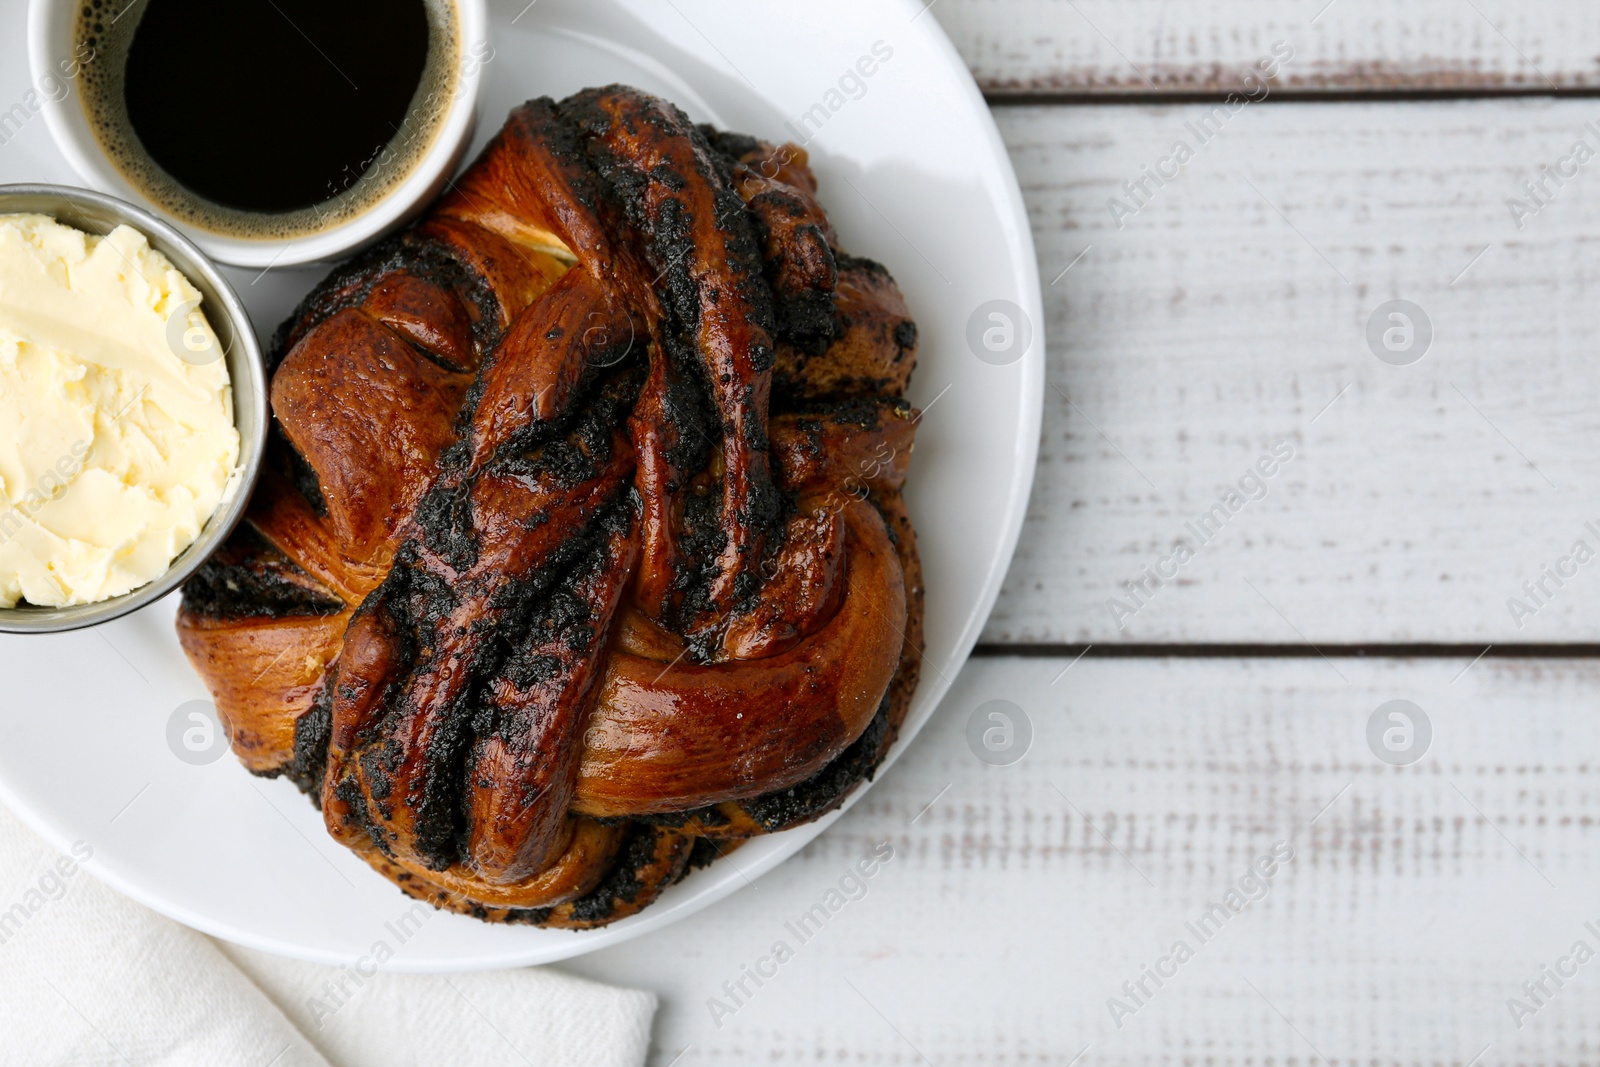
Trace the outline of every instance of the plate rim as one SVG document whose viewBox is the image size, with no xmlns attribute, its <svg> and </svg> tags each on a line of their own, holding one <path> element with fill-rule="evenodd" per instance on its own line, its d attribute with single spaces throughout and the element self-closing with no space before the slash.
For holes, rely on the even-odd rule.
<svg viewBox="0 0 1600 1067">
<path fill-rule="evenodd" d="M 1044 331 L 1043 296 L 1031 226 L 1013 162 L 986 101 L 947 33 L 935 19 L 921 31 L 954 80 L 963 103 L 976 119 L 998 169 L 1003 190 L 996 203 L 1017 234 L 1007 250 L 1020 285 L 1017 300 L 1035 325 L 1031 345 L 1018 362 L 1021 379 L 1018 386 L 1019 422 L 1013 438 L 1015 459 L 999 543 L 984 578 L 982 594 L 970 610 L 948 661 L 948 675 L 930 680 L 925 672 L 915 698 L 919 707 L 875 772 L 875 779 L 895 764 L 938 710 L 960 670 L 965 666 L 999 596 L 1025 521 L 1036 471 L 1042 421 L 1048 339 Z M 827 830 L 877 784 L 874 779 L 853 790 L 839 807 L 808 824 L 757 840 L 771 843 L 767 852 L 749 866 L 734 866 L 732 857 L 722 857 L 721 881 L 664 908 L 661 903 L 606 927 L 583 931 L 559 931 L 570 936 L 562 942 L 533 943 L 449 960 L 398 954 L 381 966 L 392 973 L 466 973 L 554 963 L 626 942 L 677 922 L 729 896 L 779 866 Z M 353 957 L 259 935 L 199 913 L 147 890 L 116 865 L 96 858 L 84 863 L 84 871 L 116 892 L 190 929 L 250 949 L 329 966 L 351 965 Z M 22 800 L 5 776 L 0 774 L 0 800 L 44 841 L 65 854 L 72 846 L 71 835 Z M 895 6 L 914 20 L 929 7 L 918 0 L 895 0 Z"/>
</svg>

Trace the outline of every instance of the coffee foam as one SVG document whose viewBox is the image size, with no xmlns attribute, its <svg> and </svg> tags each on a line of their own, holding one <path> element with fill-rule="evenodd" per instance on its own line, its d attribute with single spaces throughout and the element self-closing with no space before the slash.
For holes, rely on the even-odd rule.
<svg viewBox="0 0 1600 1067">
<path fill-rule="evenodd" d="M 458 14 L 452 0 L 423 0 L 429 27 L 428 58 L 407 115 L 395 137 L 375 153 L 359 177 L 352 175 L 343 190 L 318 204 L 288 212 L 270 213 L 243 210 L 218 204 L 184 187 L 146 153 L 129 120 L 124 93 L 125 67 L 133 37 L 145 9 L 142 3 L 116 11 L 126 0 L 83 0 L 74 28 L 74 46 L 93 58 L 83 64 L 80 102 L 94 138 L 122 177 L 157 207 L 186 225 L 227 237 L 264 240 L 300 238 L 332 230 L 359 217 L 381 202 L 413 172 L 435 141 L 460 84 L 462 63 Z M 196 129 L 196 151 L 204 151 L 204 130 Z"/>
</svg>

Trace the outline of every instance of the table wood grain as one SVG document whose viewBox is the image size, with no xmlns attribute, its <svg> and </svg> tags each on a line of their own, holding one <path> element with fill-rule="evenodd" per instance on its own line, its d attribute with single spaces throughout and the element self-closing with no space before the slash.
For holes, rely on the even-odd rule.
<svg viewBox="0 0 1600 1067">
<path fill-rule="evenodd" d="M 662 932 L 561 965 L 569 971 L 660 993 L 655 1067 L 761 1063 L 1482 1067 L 1600 1062 L 1599 962 L 1573 963 L 1576 942 L 1600 953 L 1600 657 L 1600 562 L 1583 562 L 1558 585 L 1548 577 L 1583 539 L 1600 551 L 1596 360 L 1600 160 L 1532 198 L 1519 185 L 1561 165 L 1579 138 L 1600 151 L 1600 38 L 1592 4 L 1498 0 L 937 0 L 931 8 L 989 95 L 1023 187 L 1045 280 L 1048 380 L 1040 467 L 1022 543 L 983 642 L 930 724 L 861 803 L 795 858 L 716 907 Z M 1421 306 L 1434 331 L 1427 355 L 1407 367 L 1380 362 L 1366 339 L 1372 312 L 1394 298 Z M 967 739 L 974 713 L 993 700 L 1015 704 L 1033 732 L 1027 754 L 1008 767 L 982 762 Z M 1433 735 L 1416 763 L 1387 764 L 1367 738 L 1373 712 L 1394 699 L 1422 708 Z M 8 161 L 36 177 L 72 181 L 36 121 L 7 140 Z M 314 277 L 278 271 L 242 280 L 289 307 Z M 1184 537 L 1198 550 L 1139 604 L 1125 586 L 1161 568 Z M 1294 51 L 1268 83 L 1243 78 L 1280 40 Z M 1145 178 L 1181 140 L 1193 155 L 1163 182 Z M 1189 528 L 1220 503 L 1228 515 L 1203 542 Z M 1218 117 L 1212 109 L 1241 89 L 1263 98 Z M 24 69 L 20 35 L 0 53 Z M 1518 221 L 1507 199 L 1537 204 Z"/>
<path fill-rule="evenodd" d="M 1027 201 L 1046 286 L 1048 372 L 1039 470 L 1019 551 L 983 640 L 989 643 L 1479 643 L 1594 641 L 1600 634 L 1600 568 L 1560 563 L 1579 539 L 1600 552 L 1596 434 L 1600 427 L 1599 301 L 1600 162 L 1553 190 L 1536 212 L 1516 220 L 1506 203 L 1581 138 L 1600 151 L 1599 101 L 1495 98 L 1444 102 L 1264 103 L 1246 107 L 1202 145 L 1195 132 L 1211 114 L 1209 104 L 1003 107 L 995 111 Z M 1432 325 L 1431 347 L 1409 367 L 1382 362 L 1367 341 L 1368 320 L 1394 298 L 1415 302 Z M 1178 140 L 1196 152 L 1173 180 L 1130 197 L 1124 186 L 1167 157 Z M 1293 450 L 1262 488 L 1238 486 L 1276 446 Z M 1247 498 L 1239 509 L 1202 521 L 1231 489 Z M 1547 567 L 1575 571 L 1559 585 L 1543 576 Z M 1194 559 L 1170 560 L 1187 543 Z"/>
<path fill-rule="evenodd" d="M 1213 93 L 1236 89 L 1244 73 L 1278 41 L 1293 42 L 1298 58 L 1287 66 L 1279 89 L 1296 93 L 1447 92 L 1589 90 L 1600 84 L 1600 62 L 1594 42 L 1597 25 L 1594 7 L 1574 0 L 1544 0 L 1532 4 L 1495 0 L 1187 0 L 937 0 L 929 9 L 949 33 L 983 89 L 992 96 L 1053 94 L 1071 96 L 1159 96 L 1177 93 Z"/>
<path fill-rule="evenodd" d="M 904 758 L 849 814 L 794 859 L 716 907 L 655 935 L 561 965 L 579 974 L 661 990 L 656 1065 L 841 1062 L 868 1064 L 1071 1064 L 1150 1064 L 1309 1064 L 1480 1065 L 1593 1062 L 1600 1044 L 1600 1018 L 1593 1010 L 1599 961 L 1534 1000 L 1521 987 L 1583 942 L 1600 952 L 1600 819 L 1600 662 L 1311 658 L 1080 660 L 995 658 L 974 660 Z M 972 712 L 993 699 L 1013 702 L 1032 722 L 1033 744 L 1019 763 L 995 767 L 976 759 L 965 738 Z M 1409 699 L 1430 719 L 1433 739 L 1417 763 L 1392 767 L 1368 748 L 1366 722 L 1382 703 Z M 877 868 L 802 944 L 794 924 L 886 841 L 894 857 Z M 761 965 L 784 940 L 794 957 Z M 1161 963 L 1182 940 L 1193 958 Z M 743 974 L 759 967 L 774 974 L 758 986 Z M 1143 973 L 1157 966 L 1170 974 L 1159 987 Z"/>
</svg>

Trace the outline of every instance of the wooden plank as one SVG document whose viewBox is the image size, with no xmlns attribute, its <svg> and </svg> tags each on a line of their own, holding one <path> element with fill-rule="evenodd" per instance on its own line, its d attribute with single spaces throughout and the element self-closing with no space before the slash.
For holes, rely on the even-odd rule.
<svg viewBox="0 0 1600 1067">
<path fill-rule="evenodd" d="M 1275 88 L 1298 92 L 1413 90 L 1436 91 L 1549 91 L 1593 88 L 1600 84 L 1600 61 L 1594 48 L 1595 10 L 1577 0 L 1549 0 L 1532 6 L 1505 0 L 1419 0 L 1399 5 L 1390 0 L 1187 0 L 936 0 L 931 13 L 941 21 L 986 93 L 999 97 L 1018 94 L 1102 94 L 1221 93 L 1237 89 L 1244 73 L 1279 40 L 1291 44 L 1295 54 Z"/>
<path fill-rule="evenodd" d="M 1158 642 L 1553 642 L 1600 641 L 1600 567 L 1561 562 L 1579 539 L 1600 552 L 1600 461 L 1600 365 L 1593 356 L 1600 325 L 1600 162 L 1581 169 L 1518 226 L 1506 204 L 1543 165 L 1556 166 L 1579 137 L 1600 148 L 1594 102 L 1545 98 L 1385 104 L 1269 104 L 1243 108 L 1204 143 L 1194 134 L 1209 105 L 1000 108 L 997 115 L 1028 203 L 1046 287 L 1048 372 L 1041 458 L 1026 529 L 984 641 L 995 643 Z M 1407 367 L 1381 362 L 1367 342 L 1366 327 L 1381 303 L 1403 297 L 1423 307 L 1435 334 L 1425 358 Z M 1293 460 L 1274 466 L 1265 499 L 1248 501 L 1203 543 L 1191 527 L 1276 448 L 1293 448 Z M 1139 207 L 1124 188 L 1182 140 L 1196 153 L 1169 184 L 1147 184 L 1137 214 L 1114 219 L 1111 198 Z M 1158 589 L 1144 575 L 1186 542 L 1197 553 Z M 1545 566 L 1577 571 L 1558 588 Z M 1142 608 L 1126 582 L 1153 589 Z M 1512 615 L 1513 597 L 1533 612 Z"/>
<path fill-rule="evenodd" d="M 1482 661 L 1459 677 L 1465 661 L 1339 660 L 1336 671 L 1321 660 L 1096 660 L 1092 653 L 1052 686 L 1068 660 L 978 659 L 961 674 L 941 713 L 868 797 L 795 859 L 714 908 L 660 933 L 561 966 L 592 977 L 653 988 L 663 995 L 652 1063 L 688 1066 L 780 1062 L 984 1064 L 1067 1064 L 1087 1045 L 1082 1067 L 1134 1063 L 1467 1065 L 1489 1045 L 1479 1064 L 1592 1062 L 1600 1028 L 1592 1007 L 1600 962 L 1590 962 L 1536 1006 L 1521 987 L 1583 940 L 1600 951 L 1600 872 L 1600 718 L 1600 661 Z M 1032 718 L 1033 748 L 1012 767 L 980 763 L 964 741 L 970 712 L 991 699 L 1012 700 Z M 1364 738 L 1370 713 L 1396 697 L 1416 702 L 1431 720 L 1432 741 L 1419 761 L 1403 768 L 1378 760 Z M 895 855 L 803 945 L 786 926 L 837 886 L 857 859 L 888 842 Z M 784 939 L 796 950 L 718 1026 L 708 1005 Z M 1137 1003 L 1121 987 L 1138 980 L 1182 939 L 1194 956 Z M 1243 879 L 1250 905 L 1198 925 Z M 1280 859 L 1265 882 L 1250 880 L 1250 868 L 1276 848 Z M 1112 1020 L 1111 997 L 1135 1010 Z M 1510 997 L 1534 1011 L 1513 1019 Z"/>
</svg>

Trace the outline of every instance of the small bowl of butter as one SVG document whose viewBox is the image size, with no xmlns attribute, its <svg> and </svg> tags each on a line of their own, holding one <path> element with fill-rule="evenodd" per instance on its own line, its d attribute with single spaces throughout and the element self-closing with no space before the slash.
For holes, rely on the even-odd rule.
<svg viewBox="0 0 1600 1067">
<path fill-rule="evenodd" d="M 0 631 L 45 633 L 91 626 L 135 611 L 175 590 L 223 543 L 244 512 L 264 452 L 268 427 L 267 388 L 262 356 L 247 314 L 234 289 L 202 252 L 172 227 L 144 210 L 101 193 L 55 185 L 0 185 Z"/>
</svg>

